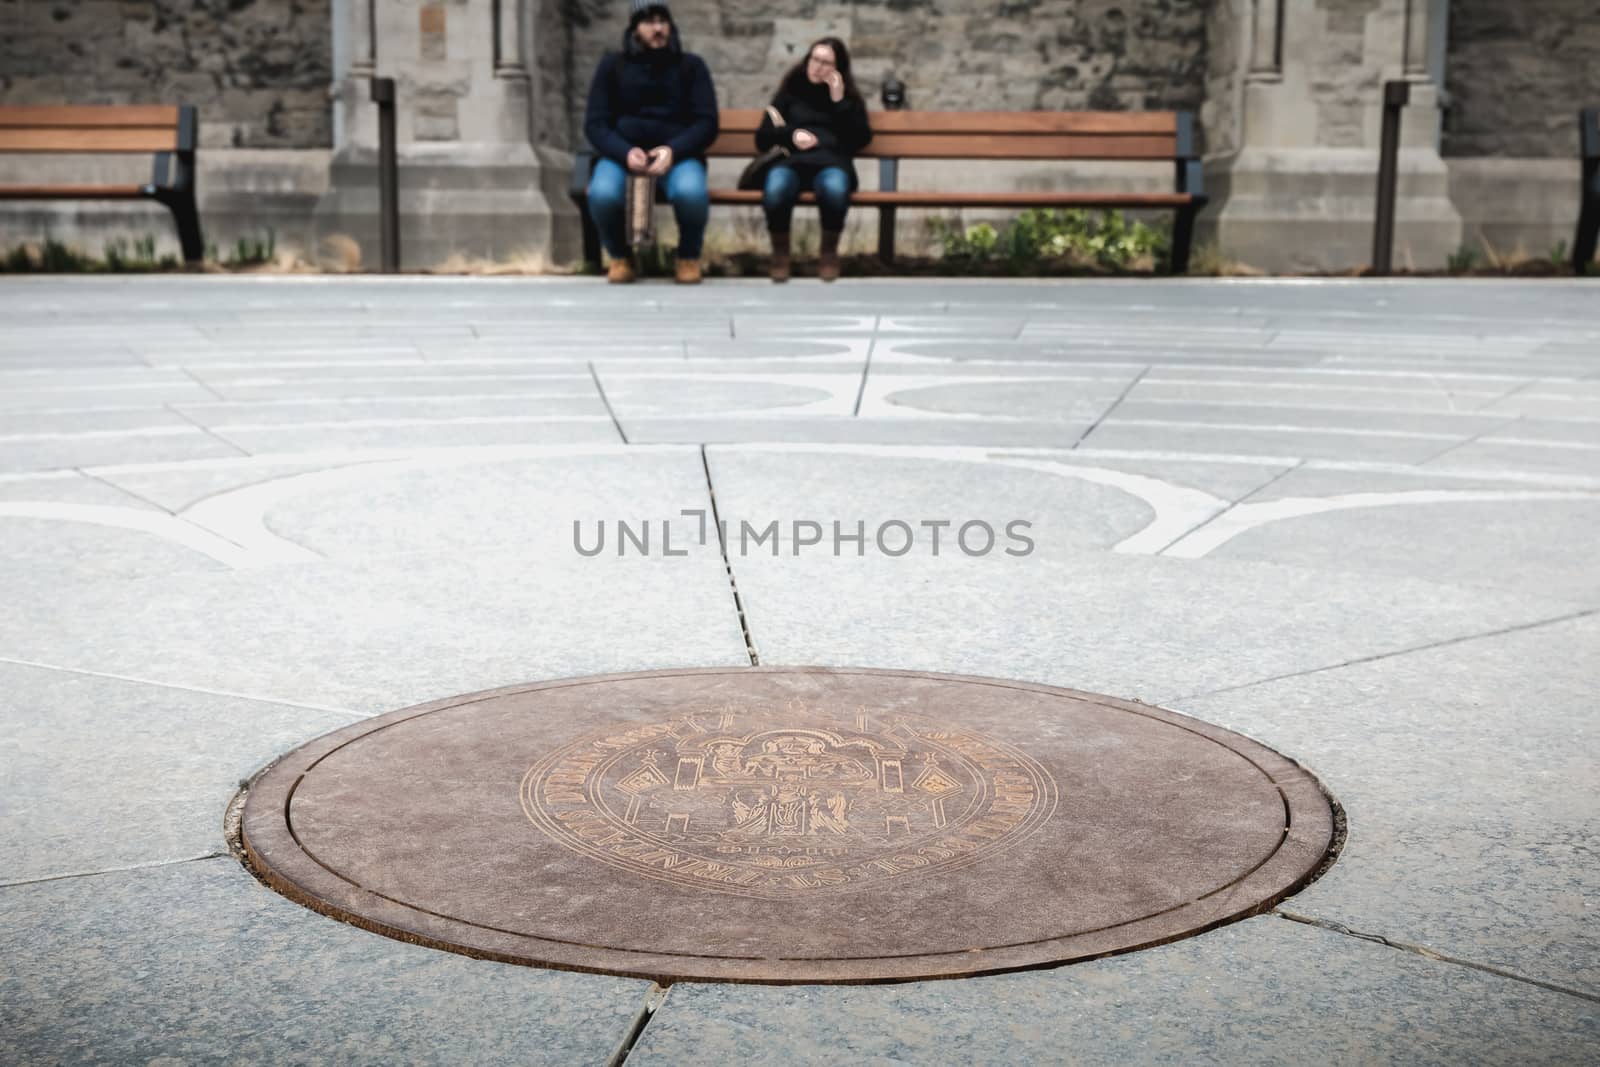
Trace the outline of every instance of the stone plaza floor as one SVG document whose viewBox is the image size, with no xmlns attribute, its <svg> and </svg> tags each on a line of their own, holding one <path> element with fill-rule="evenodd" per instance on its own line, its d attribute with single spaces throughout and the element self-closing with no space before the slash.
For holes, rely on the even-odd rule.
<svg viewBox="0 0 1600 1067">
<path fill-rule="evenodd" d="M 876 282 L 606 286 L 593 279 L 105 277 L 3 279 L 0 305 L 0 1063 L 654 1063 L 1595 1062 L 1600 1029 L 1600 283 L 1280 281 Z M 230 854 L 223 818 L 242 781 L 299 744 L 385 710 L 514 683 L 657 668 L 742 666 L 753 662 L 936 670 L 1057 685 L 1155 704 L 1247 734 L 1315 771 L 1348 816 L 1344 850 L 1323 877 L 1265 914 L 1159 947 L 1054 969 L 936 982 L 861 986 L 677 984 L 497 964 L 395 941 L 312 913 L 262 886 Z M 1028 521 L 1029 553 L 959 551 L 954 530 Z M 685 536 L 712 503 L 731 531 L 779 523 L 778 546 Z M 652 550 L 616 552 L 616 521 L 654 524 Z M 891 519 L 910 525 L 918 542 L 897 556 L 872 536 Z M 602 523 L 613 539 L 594 557 L 575 547 Z M 926 522 L 951 521 L 937 555 Z M 867 541 L 832 543 L 833 522 Z"/>
</svg>

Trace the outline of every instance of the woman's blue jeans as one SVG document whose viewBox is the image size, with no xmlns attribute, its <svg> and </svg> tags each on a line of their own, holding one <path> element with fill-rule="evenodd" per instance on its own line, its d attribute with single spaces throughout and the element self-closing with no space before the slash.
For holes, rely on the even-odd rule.
<svg viewBox="0 0 1600 1067">
<path fill-rule="evenodd" d="M 762 201 L 769 231 L 776 233 L 790 232 L 793 211 L 802 189 L 802 176 L 794 167 L 780 163 L 771 167 L 766 178 Z M 830 232 L 842 231 L 850 199 L 850 179 L 847 171 L 839 167 L 826 167 L 817 170 L 811 178 L 811 187 L 817 198 L 822 230 Z"/>
<path fill-rule="evenodd" d="M 665 179 L 666 195 L 673 208 L 679 231 L 677 255 L 680 259 L 699 259 L 709 211 L 705 165 L 700 160 L 684 160 L 673 165 Z M 606 251 L 614 258 L 624 258 L 628 253 L 625 231 L 625 201 L 627 172 L 624 167 L 611 159 L 602 157 L 596 160 L 588 188 L 588 209 Z"/>
</svg>

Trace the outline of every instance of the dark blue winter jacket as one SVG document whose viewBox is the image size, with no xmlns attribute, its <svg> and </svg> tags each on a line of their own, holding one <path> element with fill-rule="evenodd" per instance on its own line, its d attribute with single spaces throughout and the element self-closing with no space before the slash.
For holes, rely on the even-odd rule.
<svg viewBox="0 0 1600 1067">
<path fill-rule="evenodd" d="M 710 72 L 700 56 L 683 52 L 675 25 L 667 48 L 650 50 L 638 42 L 631 29 L 625 32 L 623 52 L 607 54 L 599 63 L 588 95 L 584 133 L 597 152 L 625 166 L 630 148 L 649 150 L 664 144 L 671 148 L 675 162 L 702 157 L 718 134 L 718 107 Z"/>
</svg>

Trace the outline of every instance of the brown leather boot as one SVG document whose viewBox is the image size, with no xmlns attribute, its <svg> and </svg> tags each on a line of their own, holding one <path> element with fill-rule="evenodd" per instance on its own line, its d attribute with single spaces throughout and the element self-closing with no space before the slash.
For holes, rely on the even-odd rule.
<svg viewBox="0 0 1600 1067">
<path fill-rule="evenodd" d="M 772 251 L 769 268 L 769 274 L 772 281 L 776 283 L 786 282 L 789 278 L 791 269 L 790 259 L 791 249 L 789 232 L 771 232 Z"/>
<path fill-rule="evenodd" d="M 840 276 L 840 262 L 838 252 L 841 235 L 841 231 L 822 231 L 818 269 L 818 278 L 824 282 L 832 282 Z"/>
<path fill-rule="evenodd" d="M 679 284 L 699 284 L 702 279 L 702 268 L 698 259 L 680 259 L 675 262 L 675 281 Z"/>
</svg>

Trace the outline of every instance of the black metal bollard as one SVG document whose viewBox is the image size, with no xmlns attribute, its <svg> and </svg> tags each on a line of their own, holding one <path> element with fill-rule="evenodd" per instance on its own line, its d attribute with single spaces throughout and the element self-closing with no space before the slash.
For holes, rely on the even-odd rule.
<svg viewBox="0 0 1600 1067">
<path fill-rule="evenodd" d="M 372 101 L 378 106 L 379 114 L 378 172 L 379 186 L 381 250 L 382 272 L 395 273 L 399 270 L 400 247 L 398 201 L 398 171 L 396 141 L 395 79 L 373 77 L 370 84 Z"/>
<path fill-rule="evenodd" d="M 879 208 L 879 227 L 878 254 L 881 261 L 886 264 L 892 264 L 895 257 L 895 241 L 896 207 L 884 206 Z M 902 110 L 906 106 L 905 87 L 891 72 L 882 84 L 880 96 L 885 110 Z M 898 159 L 882 158 L 879 162 L 879 191 L 897 191 Z"/>
<path fill-rule="evenodd" d="M 1580 195 L 1580 213 L 1572 251 L 1572 265 L 1574 274 L 1584 276 L 1592 266 L 1600 236 L 1600 109 L 1586 109 L 1580 113 L 1580 152 L 1582 160 Z"/>
<path fill-rule="evenodd" d="M 1406 81 L 1389 81 L 1384 84 L 1383 113 L 1372 263 L 1372 275 L 1385 276 L 1391 274 L 1395 220 L 1401 111 L 1409 103 L 1410 83 Z"/>
</svg>

